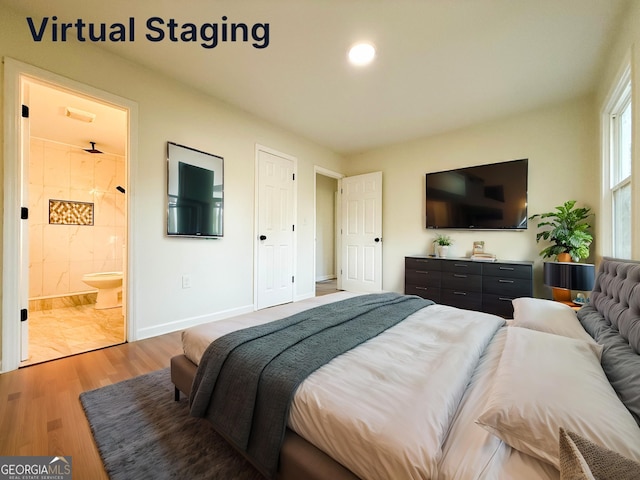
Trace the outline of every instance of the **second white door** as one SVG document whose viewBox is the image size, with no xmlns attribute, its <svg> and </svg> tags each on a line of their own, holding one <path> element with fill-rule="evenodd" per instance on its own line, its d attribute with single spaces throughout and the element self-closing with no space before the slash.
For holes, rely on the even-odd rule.
<svg viewBox="0 0 640 480">
<path fill-rule="evenodd" d="M 364 292 L 382 292 L 382 172 L 375 172 L 341 179 L 342 209 L 341 241 L 342 245 L 342 288 L 347 291 Z"/>
<path fill-rule="evenodd" d="M 268 150 L 258 149 L 258 182 L 257 259 L 257 275 L 256 308 L 260 309 L 293 301 L 295 237 L 294 215 L 295 211 L 294 198 L 294 184 L 295 160 Z"/>
</svg>

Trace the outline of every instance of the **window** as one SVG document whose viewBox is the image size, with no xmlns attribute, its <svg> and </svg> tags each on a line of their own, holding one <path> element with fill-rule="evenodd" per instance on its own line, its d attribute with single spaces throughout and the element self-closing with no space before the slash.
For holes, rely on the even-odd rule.
<svg viewBox="0 0 640 480">
<path fill-rule="evenodd" d="M 632 111 L 630 69 L 626 68 L 609 100 L 607 109 L 608 123 L 605 133 L 605 140 L 609 148 L 605 152 L 603 165 L 604 181 L 604 202 L 607 207 L 602 209 L 602 213 L 610 212 L 609 228 L 605 230 L 612 233 L 606 244 L 610 246 L 607 253 L 615 257 L 630 259 L 632 242 L 632 204 L 631 191 L 632 169 Z"/>
</svg>

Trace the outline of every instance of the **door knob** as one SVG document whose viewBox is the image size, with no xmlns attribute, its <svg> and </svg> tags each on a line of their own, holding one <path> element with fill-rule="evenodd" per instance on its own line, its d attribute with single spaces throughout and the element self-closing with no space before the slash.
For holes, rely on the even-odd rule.
<svg viewBox="0 0 640 480">
<path fill-rule="evenodd" d="M 259 241 L 260 240 L 262 241 L 267 239 L 268 238 L 264 235 L 260 235 L 259 237 Z"/>
<path fill-rule="evenodd" d="M 373 240 L 377 243 L 381 241 L 381 239 L 377 237 Z"/>
</svg>

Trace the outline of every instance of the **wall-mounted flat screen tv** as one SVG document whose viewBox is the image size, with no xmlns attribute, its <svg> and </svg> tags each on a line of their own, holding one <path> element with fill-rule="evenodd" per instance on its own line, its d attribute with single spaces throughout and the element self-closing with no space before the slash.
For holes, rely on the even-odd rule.
<svg viewBox="0 0 640 480">
<path fill-rule="evenodd" d="M 436 228 L 494 230 L 519 230 L 527 228 L 527 208 L 528 158 L 497 163 L 480 165 L 426 174 L 426 228 Z"/>
<path fill-rule="evenodd" d="M 167 145 L 168 161 L 168 192 L 167 235 L 172 236 L 180 236 L 204 238 L 219 238 L 223 236 L 224 191 L 223 174 L 223 158 L 218 156 L 174 143 L 169 141 Z"/>
</svg>

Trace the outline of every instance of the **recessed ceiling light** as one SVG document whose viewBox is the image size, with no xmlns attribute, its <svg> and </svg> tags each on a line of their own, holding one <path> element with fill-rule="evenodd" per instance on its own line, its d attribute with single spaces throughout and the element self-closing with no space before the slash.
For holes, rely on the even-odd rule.
<svg viewBox="0 0 640 480">
<path fill-rule="evenodd" d="M 351 63 L 355 65 L 365 65 L 369 63 L 374 59 L 375 55 L 375 49 L 372 44 L 366 43 L 360 43 L 353 46 L 349 51 L 348 57 Z"/>
</svg>

